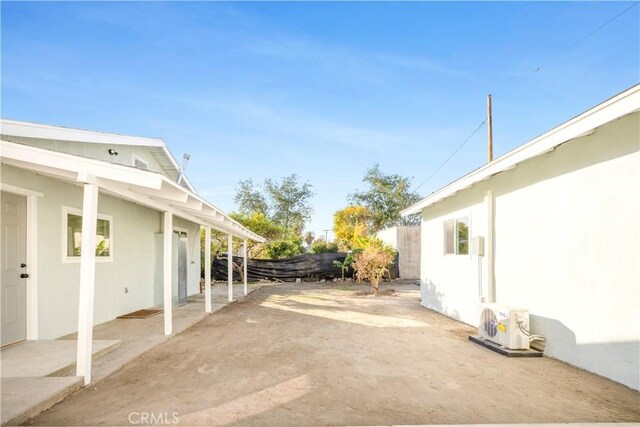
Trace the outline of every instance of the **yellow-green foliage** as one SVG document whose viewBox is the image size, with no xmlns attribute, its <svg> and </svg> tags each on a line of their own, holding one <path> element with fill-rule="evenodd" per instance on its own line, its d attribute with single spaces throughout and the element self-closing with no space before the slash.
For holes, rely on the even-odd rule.
<svg viewBox="0 0 640 427">
<path fill-rule="evenodd" d="M 367 208 L 363 206 L 349 206 L 334 213 L 334 223 L 333 227 L 336 238 L 340 243 L 342 249 L 348 250 L 349 249 L 362 248 L 360 240 L 367 237 L 369 233 L 370 214 Z"/>
</svg>

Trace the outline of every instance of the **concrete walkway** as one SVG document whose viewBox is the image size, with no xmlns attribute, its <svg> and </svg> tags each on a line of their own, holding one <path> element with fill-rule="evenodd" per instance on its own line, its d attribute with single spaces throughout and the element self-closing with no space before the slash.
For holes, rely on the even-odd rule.
<svg viewBox="0 0 640 427">
<path fill-rule="evenodd" d="M 419 286 L 393 283 L 384 285 L 382 290 L 396 289 L 394 294 L 375 297 L 356 293 L 368 289 L 361 285 L 286 283 L 262 288 L 238 304 L 233 304 L 142 356 L 96 386 L 84 389 L 32 420 L 33 425 L 121 425 L 157 423 L 191 425 L 403 425 L 434 424 L 640 422 L 639 392 L 550 358 L 508 359 L 467 340 L 475 329 L 419 306 Z"/>
<path fill-rule="evenodd" d="M 1 418 L 2 425 L 11 424 L 18 424 L 46 409 L 62 399 L 67 395 L 82 387 L 84 380 L 80 377 L 72 376 L 75 370 L 76 350 L 76 341 L 52 340 L 40 340 L 23 342 L 3 349 L 1 353 L 1 388 L 1 401 L 2 405 Z M 118 340 L 94 340 L 92 360 L 95 360 L 113 351 L 122 343 Z"/>
<path fill-rule="evenodd" d="M 76 333 L 55 340 L 29 341 L 2 350 L 0 354 L 2 360 L 1 421 L 2 425 L 17 425 L 49 408 L 83 386 L 83 378 L 75 377 Z M 144 319 L 117 319 L 95 326 L 93 334 L 94 344 L 91 387 L 95 385 L 113 373 L 158 345 L 168 340 L 209 316 L 204 310 L 204 295 L 190 296 L 185 305 L 173 308 L 173 334 L 169 336 L 164 335 L 163 316 L 158 315 Z M 217 311 L 229 304 L 226 284 L 212 285 L 212 313 Z M 243 297 L 243 285 L 233 285 L 235 301 Z M 261 286 L 257 284 L 250 284 L 247 291 L 252 292 Z"/>
</svg>

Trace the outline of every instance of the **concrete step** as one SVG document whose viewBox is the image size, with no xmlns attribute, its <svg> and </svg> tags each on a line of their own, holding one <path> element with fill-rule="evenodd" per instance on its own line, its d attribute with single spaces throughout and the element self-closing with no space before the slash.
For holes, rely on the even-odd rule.
<svg viewBox="0 0 640 427">
<path fill-rule="evenodd" d="M 30 418 L 51 407 L 62 400 L 67 396 L 83 386 L 83 377 L 22 377 L 18 378 L 8 377 L 2 377 L 1 382 L 2 391 L 1 400 L 1 425 L 21 425 Z"/>
<path fill-rule="evenodd" d="M 93 348 L 92 363 L 112 352 L 122 345 L 122 340 L 94 340 Z M 49 377 L 58 377 L 67 376 L 75 374 L 76 366 L 76 361 L 47 375 Z"/>
<path fill-rule="evenodd" d="M 24 342 L 2 350 L 2 377 L 31 377 L 64 376 L 74 372 L 76 360 L 77 344 L 76 340 L 37 340 Z M 93 361 L 116 349 L 123 342 L 120 340 L 93 340 Z"/>
</svg>

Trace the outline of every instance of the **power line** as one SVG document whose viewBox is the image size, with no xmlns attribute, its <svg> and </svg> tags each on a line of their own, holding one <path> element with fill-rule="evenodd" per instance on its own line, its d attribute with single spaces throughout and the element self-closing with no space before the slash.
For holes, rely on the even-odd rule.
<svg viewBox="0 0 640 427">
<path fill-rule="evenodd" d="M 575 42 L 555 56 L 557 58 L 563 55 L 608 25 L 640 3 L 640 1 L 637 1 L 614 16 Z M 415 192 L 426 183 L 450 161 L 479 130 L 483 127 L 487 120 L 485 118 L 480 124 L 445 160 L 445 161 L 438 166 L 425 180 L 414 189 Z M 521 76 L 524 78 L 529 77 L 530 75 L 538 72 L 548 65 L 553 62 L 552 58 L 541 65 L 535 68 L 532 72 L 525 76 Z"/>
<path fill-rule="evenodd" d="M 440 164 L 437 169 L 432 172 L 421 184 L 416 187 L 414 191 L 416 191 L 432 178 L 435 174 L 445 166 L 455 155 L 459 151 L 463 148 L 463 147 L 484 125 L 488 119 L 484 119 L 478 126 L 464 141 L 460 144 L 444 162 Z"/>
<path fill-rule="evenodd" d="M 617 14 L 578 40 L 558 54 L 557 53 L 556 58 L 563 55 L 585 40 L 593 35 L 608 25 L 640 3 L 640 1 L 637 1 Z M 535 73 L 538 72 L 548 65 L 549 63 L 553 62 L 553 58 L 542 65 L 536 68 L 531 72 Z"/>
</svg>

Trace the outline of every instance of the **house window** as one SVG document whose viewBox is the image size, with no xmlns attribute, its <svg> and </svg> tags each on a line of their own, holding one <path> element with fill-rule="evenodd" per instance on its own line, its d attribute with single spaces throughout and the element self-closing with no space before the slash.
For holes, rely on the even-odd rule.
<svg viewBox="0 0 640 427">
<path fill-rule="evenodd" d="M 63 210 L 63 223 L 65 231 L 63 241 L 63 261 L 68 262 L 79 262 L 82 251 L 82 212 L 79 210 L 65 207 Z M 112 261 L 113 250 L 112 237 L 113 229 L 111 217 L 99 214 L 97 220 L 95 253 L 97 261 Z"/>
<path fill-rule="evenodd" d="M 148 164 L 146 161 L 134 154 L 133 153 L 132 158 L 133 166 L 140 169 L 147 170 L 149 169 Z"/>
<path fill-rule="evenodd" d="M 454 220 L 448 220 L 444 222 L 444 254 L 468 255 L 469 251 L 469 234 L 468 217 L 462 217 Z"/>
</svg>

